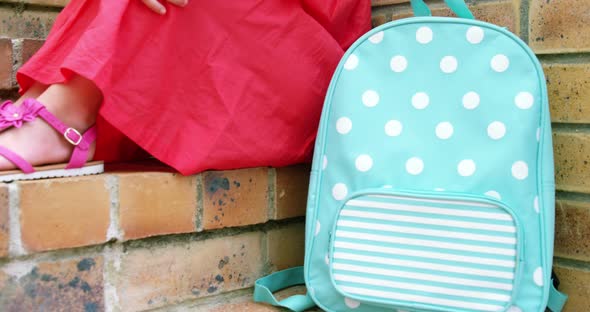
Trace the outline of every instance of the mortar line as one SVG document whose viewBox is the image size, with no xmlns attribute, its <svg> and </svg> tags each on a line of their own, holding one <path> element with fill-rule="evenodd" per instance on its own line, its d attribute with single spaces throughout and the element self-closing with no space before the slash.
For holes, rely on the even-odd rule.
<svg viewBox="0 0 590 312">
<path fill-rule="evenodd" d="M 276 193 L 277 173 L 275 168 L 268 168 L 268 181 L 267 192 L 268 196 L 267 201 L 267 219 L 270 220 L 276 219 L 277 215 L 277 197 Z"/>
<path fill-rule="evenodd" d="M 195 228 L 197 232 L 203 231 L 203 221 L 204 211 L 203 188 L 203 175 L 199 173 L 196 177 L 196 208 L 195 215 Z"/>
<path fill-rule="evenodd" d="M 105 185 L 109 192 L 109 198 L 110 202 L 109 213 L 110 221 L 109 226 L 107 230 L 106 237 L 106 241 L 112 241 L 123 240 L 124 235 L 123 231 L 120 226 L 120 222 L 119 218 L 120 214 L 119 189 L 119 178 L 114 175 L 108 175 L 105 180 Z"/>
<path fill-rule="evenodd" d="M 23 245 L 22 238 L 22 234 L 20 220 L 20 204 L 19 183 L 8 183 L 9 197 L 9 256 L 19 256 L 26 255 L 27 253 Z"/>
</svg>

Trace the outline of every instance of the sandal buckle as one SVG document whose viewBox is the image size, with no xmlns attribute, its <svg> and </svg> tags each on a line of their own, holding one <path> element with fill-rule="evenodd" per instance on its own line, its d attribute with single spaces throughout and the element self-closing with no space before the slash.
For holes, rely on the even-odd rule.
<svg viewBox="0 0 590 312">
<path fill-rule="evenodd" d="M 70 143 L 75 146 L 79 145 L 81 142 L 83 137 L 82 136 L 76 129 L 71 128 L 67 128 L 64 134 L 65 139 Z M 78 138 L 77 140 L 74 140 L 69 137 L 69 133 L 73 133 L 72 132 L 79 137 Z"/>
</svg>

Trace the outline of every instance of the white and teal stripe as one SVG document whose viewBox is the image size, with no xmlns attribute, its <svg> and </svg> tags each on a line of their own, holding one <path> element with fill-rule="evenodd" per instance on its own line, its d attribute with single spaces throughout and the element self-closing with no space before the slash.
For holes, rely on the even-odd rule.
<svg viewBox="0 0 590 312">
<path fill-rule="evenodd" d="M 410 302 L 447 308 L 456 308 L 467 311 L 502 311 L 511 300 L 517 264 L 517 229 L 511 214 L 498 206 L 470 201 L 422 199 L 395 196 L 367 195 L 348 201 L 340 213 L 336 226 L 330 264 L 336 285 L 342 292 L 367 301 L 380 301 L 392 304 Z"/>
</svg>

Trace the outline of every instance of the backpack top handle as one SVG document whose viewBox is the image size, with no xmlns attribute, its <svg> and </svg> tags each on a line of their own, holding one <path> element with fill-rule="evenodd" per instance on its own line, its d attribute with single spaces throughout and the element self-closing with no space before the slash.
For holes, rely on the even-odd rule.
<svg viewBox="0 0 590 312">
<path fill-rule="evenodd" d="M 448 6 L 458 17 L 468 19 L 474 19 L 473 15 L 466 4 L 464 0 L 444 0 Z M 411 5 L 415 16 L 431 16 L 431 12 L 429 8 L 425 3 L 424 0 L 411 0 Z"/>
</svg>

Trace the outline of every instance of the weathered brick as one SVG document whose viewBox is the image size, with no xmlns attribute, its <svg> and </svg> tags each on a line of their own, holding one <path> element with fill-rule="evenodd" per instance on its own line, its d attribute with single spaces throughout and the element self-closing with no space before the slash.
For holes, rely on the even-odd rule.
<svg viewBox="0 0 590 312">
<path fill-rule="evenodd" d="M 26 263 L 13 263 L 5 265 L 0 272 L 0 307 L 7 312 L 32 311 L 68 311 L 77 312 L 104 311 L 103 288 L 103 257 L 94 257 L 52 262 L 43 262 L 28 268 Z M 18 270 L 27 270 L 19 274 Z"/>
<path fill-rule="evenodd" d="M 563 200 L 558 200 L 556 206 L 556 214 L 555 225 L 556 229 L 555 238 L 555 255 L 561 257 L 586 261 L 590 261 L 590 226 L 590 202 Z"/>
<path fill-rule="evenodd" d="M 276 178 L 275 193 L 276 207 L 274 219 L 283 219 L 301 216 L 305 215 L 306 208 L 310 169 L 309 165 L 297 165 L 299 166 L 294 166 L 276 169 Z"/>
<path fill-rule="evenodd" d="M 587 100 L 590 98 L 590 64 L 585 63 L 577 64 L 545 63 L 543 65 L 547 80 L 547 85 L 549 98 L 549 102 L 551 109 L 551 117 L 554 122 L 575 123 L 590 123 L 590 101 Z"/>
<path fill-rule="evenodd" d="M 249 169 L 226 171 L 211 171 L 203 174 L 203 229 L 209 229 L 256 224 L 267 221 L 268 217 L 268 168 L 253 168 Z"/>
<path fill-rule="evenodd" d="M 13 62 L 12 41 L 7 38 L 0 38 L 0 89 L 12 89 Z"/>
<path fill-rule="evenodd" d="M 58 13 L 49 11 L 39 11 L 33 10 L 22 11 L 22 7 L 16 6 L 12 8 L 8 7 L 0 7 L 0 37 L 2 36 L 14 38 L 45 38 L 48 34 L 53 24 Z"/>
<path fill-rule="evenodd" d="M 408 2 L 411 0 L 371 0 L 371 5 L 374 6 L 382 6 L 387 5 L 396 4 Z"/>
<path fill-rule="evenodd" d="M 580 192 L 590 193 L 590 135 L 586 133 L 566 132 L 557 131 L 554 135 L 555 168 L 556 180 L 557 189 L 565 191 Z"/>
<path fill-rule="evenodd" d="M 303 265 L 305 246 L 305 242 L 304 238 L 305 234 L 305 223 L 296 223 L 287 226 L 272 230 L 268 232 L 268 245 L 269 261 L 275 270 L 280 270 Z"/>
<path fill-rule="evenodd" d="M 503 0 L 505 1 L 481 2 L 473 2 L 469 4 L 469 7 L 476 19 L 508 28 L 512 32 L 519 35 L 520 27 L 520 15 L 519 0 Z M 455 16 L 445 4 L 436 4 L 430 5 L 433 16 Z M 395 12 L 392 17 L 393 20 L 415 16 L 410 9 L 403 9 Z"/>
<path fill-rule="evenodd" d="M 557 1 L 535 0 L 531 0 L 530 5 L 530 25 L 529 44 L 536 53 L 561 53 L 590 51 L 590 13 L 590 2 L 586 0 L 563 0 Z"/>
<path fill-rule="evenodd" d="M 69 0 L 3 0 L 3 2 L 7 2 L 20 3 L 25 2 L 23 3 L 38 5 L 48 6 L 63 7 L 71 1 Z"/>
<path fill-rule="evenodd" d="M 137 311 L 171 305 L 187 300 L 214 295 L 233 290 L 251 287 L 256 279 L 261 276 L 264 268 L 264 261 L 261 245 L 263 237 L 261 233 L 246 233 L 234 236 L 214 238 L 201 241 L 180 242 L 154 245 L 148 248 L 132 249 L 122 256 L 121 267 L 116 286 L 119 300 L 123 311 Z"/>
<path fill-rule="evenodd" d="M 23 39 L 21 49 L 21 56 L 22 64 L 24 64 L 41 48 L 45 41 L 44 40 L 34 39 Z"/>
<path fill-rule="evenodd" d="M 0 185 L 0 258 L 4 257 L 8 255 L 9 237 L 9 198 L 8 187 L 5 185 Z"/>
<path fill-rule="evenodd" d="M 158 235 L 192 232 L 196 231 L 196 219 L 197 199 L 196 182 L 195 177 L 184 177 L 178 174 L 166 173 L 137 173 L 135 174 L 120 174 L 119 179 L 119 205 L 120 223 L 125 239 L 134 239 Z"/>
<path fill-rule="evenodd" d="M 371 21 L 372 19 L 372 27 L 377 27 L 387 22 L 387 18 L 385 14 L 381 13 L 376 13 L 378 14 L 372 14 Z"/>
<path fill-rule="evenodd" d="M 21 228 L 23 244 L 30 251 L 40 251 L 91 245 L 105 242 L 109 221 L 110 197 L 105 174 L 97 176 L 61 179 L 52 179 L 19 183 L 20 190 Z"/>
<path fill-rule="evenodd" d="M 559 290 L 567 294 L 569 297 L 568 301 L 565 306 L 563 312 L 575 312 L 590 311 L 590 291 L 590 271 L 586 269 L 582 269 L 556 263 L 553 268 L 561 281 Z"/>
</svg>

